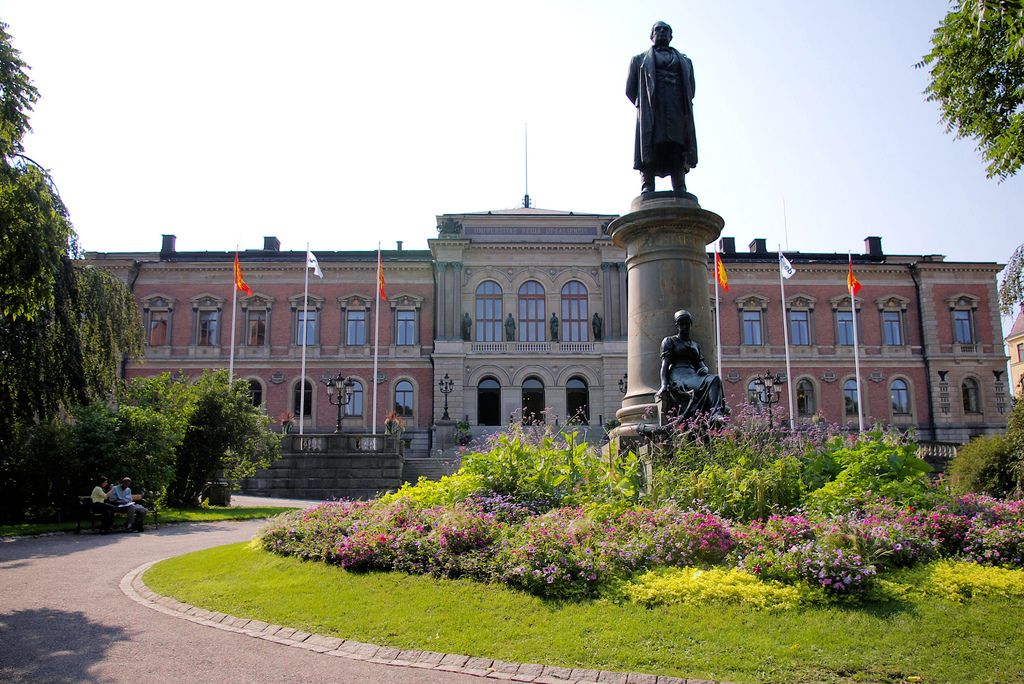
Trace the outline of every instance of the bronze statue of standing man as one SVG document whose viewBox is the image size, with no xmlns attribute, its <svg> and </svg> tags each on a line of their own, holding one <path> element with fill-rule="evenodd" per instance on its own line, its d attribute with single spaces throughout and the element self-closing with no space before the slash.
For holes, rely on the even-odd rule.
<svg viewBox="0 0 1024 684">
<path fill-rule="evenodd" d="M 692 61 L 683 54 L 668 46 L 672 38 L 672 28 L 660 20 L 652 27 L 651 38 L 654 44 L 649 50 L 632 58 L 626 89 L 627 97 L 637 108 L 634 167 L 642 173 L 642 192 L 654 192 L 656 177 L 670 176 L 676 195 L 686 193 L 685 174 L 697 164 L 697 150 L 692 102 L 695 86 Z"/>
</svg>

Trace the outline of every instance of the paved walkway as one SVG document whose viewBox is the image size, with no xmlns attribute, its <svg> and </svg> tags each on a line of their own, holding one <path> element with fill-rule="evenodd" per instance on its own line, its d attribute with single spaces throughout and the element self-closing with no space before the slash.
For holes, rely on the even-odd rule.
<svg viewBox="0 0 1024 684">
<path fill-rule="evenodd" d="M 123 683 L 212 682 L 223 684 L 258 682 L 380 682 L 481 683 L 480 678 L 431 670 L 416 671 L 326 655 L 197 624 L 155 611 L 127 598 L 118 586 L 124 576 L 142 563 L 213 546 L 249 539 L 264 522 L 260 521 L 171 525 L 143 533 L 57 535 L 0 542 L 0 681 L 60 683 L 97 682 Z"/>
</svg>

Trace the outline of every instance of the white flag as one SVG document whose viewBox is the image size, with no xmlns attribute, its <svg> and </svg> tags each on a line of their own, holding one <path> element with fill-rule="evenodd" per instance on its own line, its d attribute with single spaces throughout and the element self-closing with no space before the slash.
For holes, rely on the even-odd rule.
<svg viewBox="0 0 1024 684">
<path fill-rule="evenodd" d="M 316 256 L 312 252 L 307 250 L 307 262 L 306 264 L 307 268 L 314 268 L 314 273 L 317 277 L 324 278 L 323 273 L 320 268 Z"/>
<path fill-rule="evenodd" d="M 780 270 L 784 278 L 788 279 L 794 275 L 796 271 L 792 264 L 789 261 L 780 251 L 779 254 L 779 260 Z"/>
</svg>

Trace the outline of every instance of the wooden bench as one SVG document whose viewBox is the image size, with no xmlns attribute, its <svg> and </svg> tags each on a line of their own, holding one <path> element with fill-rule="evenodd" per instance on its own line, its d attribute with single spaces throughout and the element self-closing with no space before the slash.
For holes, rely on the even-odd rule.
<svg viewBox="0 0 1024 684">
<path fill-rule="evenodd" d="M 103 514 L 93 510 L 91 496 L 78 496 L 78 503 L 76 529 L 76 534 L 81 532 L 84 522 L 89 522 L 88 530 L 98 531 L 102 526 Z M 146 508 L 148 522 L 149 520 L 155 529 L 159 529 L 158 516 L 158 510 L 155 504 L 143 499 L 142 495 L 135 494 L 132 498 L 134 502 Z M 126 509 L 116 508 L 114 512 L 115 517 L 128 515 Z M 117 529 L 115 525 L 112 529 Z"/>
</svg>

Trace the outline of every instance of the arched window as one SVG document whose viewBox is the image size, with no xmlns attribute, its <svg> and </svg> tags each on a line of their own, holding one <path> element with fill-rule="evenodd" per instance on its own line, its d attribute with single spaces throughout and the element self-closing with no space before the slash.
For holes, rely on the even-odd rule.
<svg viewBox="0 0 1024 684">
<path fill-rule="evenodd" d="M 910 402 L 909 389 L 906 381 L 901 379 L 894 379 L 890 386 L 890 397 L 893 415 L 904 414 L 910 414 Z"/>
<path fill-rule="evenodd" d="M 412 383 L 406 380 L 401 380 L 395 386 L 394 412 L 397 416 L 404 417 L 412 417 L 414 414 L 414 405 L 413 401 L 414 389 Z"/>
<path fill-rule="evenodd" d="M 972 378 L 967 378 L 962 383 L 961 389 L 962 391 L 964 413 L 980 413 L 979 389 L 977 381 Z"/>
<path fill-rule="evenodd" d="M 530 377 L 524 380 L 522 387 L 522 419 L 524 423 L 539 423 L 543 421 L 543 414 L 545 407 L 544 383 L 536 377 Z"/>
<path fill-rule="evenodd" d="M 532 280 L 524 283 L 519 289 L 518 308 L 519 306 L 518 340 L 525 342 L 536 342 L 545 340 L 545 328 L 546 320 L 544 290 L 540 283 Z"/>
<path fill-rule="evenodd" d="M 262 385 L 259 381 L 252 379 L 248 380 L 250 399 L 253 406 L 258 407 L 262 406 L 263 400 L 263 390 Z"/>
<path fill-rule="evenodd" d="M 484 281 L 476 288 L 476 328 L 475 341 L 490 342 L 498 342 L 503 340 L 502 329 L 503 320 L 502 289 L 495 281 Z"/>
<path fill-rule="evenodd" d="M 859 417 L 859 400 L 856 380 L 850 379 L 845 381 L 843 386 L 844 406 L 844 414 L 849 417 Z"/>
<path fill-rule="evenodd" d="M 585 342 L 589 340 L 588 290 L 580 281 L 570 281 L 563 286 L 561 292 L 561 342 Z"/>
<path fill-rule="evenodd" d="M 363 413 L 363 403 L 364 391 L 362 383 L 358 381 L 353 381 L 352 393 L 351 398 L 345 409 L 345 415 L 352 416 L 361 416 Z"/>
<path fill-rule="evenodd" d="M 747 390 L 747 403 L 753 404 L 757 404 L 761 403 L 763 395 L 762 391 L 758 389 L 756 380 L 752 380 L 748 383 Z"/>
<path fill-rule="evenodd" d="M 811 416 L 815 413 L 816 409 L 815 393 L 813 383 L 809 380 L 803 379 L 797 382 L 796 391 L 796 404 L 798 416 Z"/>
<path fill-rule="evenodd" d="M 579 377 L 571 377 L 566 384 L 566 422 L 572 424 L 589 424 L 590 420 L 589 407 L 589 392 L 587 382 Z"/>
<path fill-rule="evenodd" d="M 501 425 L 500 395 L 501 387 L 499 382 L 491 376 L 483 379 L 478 383 L 477 396 L 478 404 L 477 409 L 478 425 L 495 426 Z"/>
<path fill-rule="evenodd" d="M 292 411 L 297 417 L 301 413 L 304 417 L 308 418 L 312 416 L 312 411 L 313 389 L 310 381 L 306 380 L 296 384 L 293 393 Z M 302 399 L 301 392 L 305 394 L 304 400 Z"/>
</svg>

